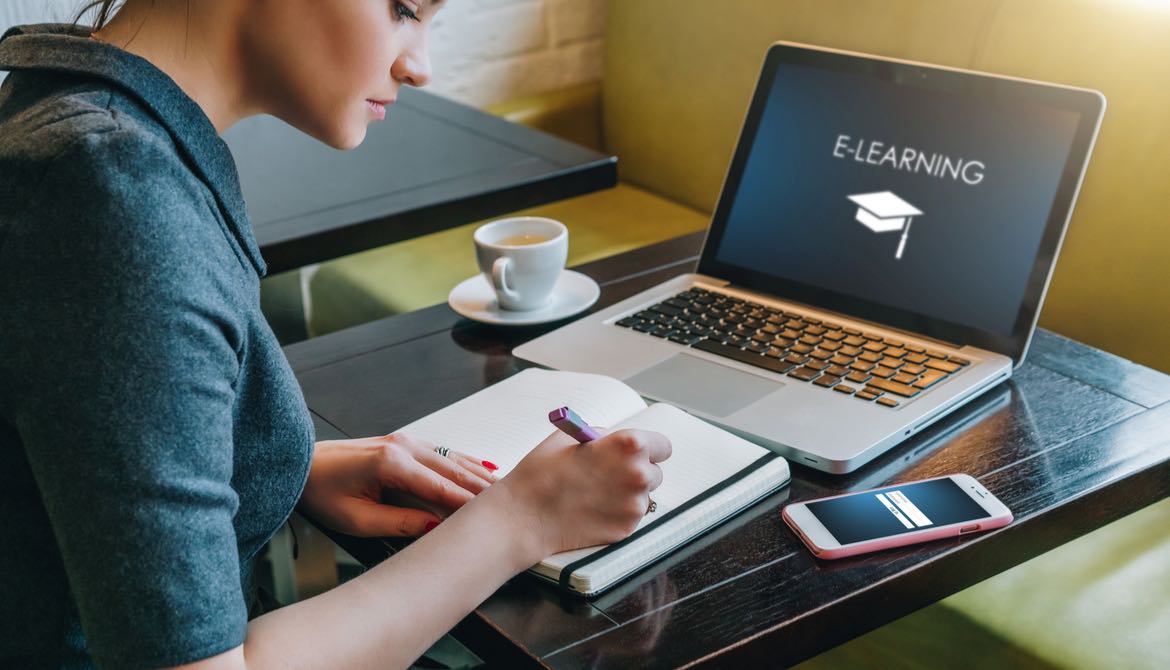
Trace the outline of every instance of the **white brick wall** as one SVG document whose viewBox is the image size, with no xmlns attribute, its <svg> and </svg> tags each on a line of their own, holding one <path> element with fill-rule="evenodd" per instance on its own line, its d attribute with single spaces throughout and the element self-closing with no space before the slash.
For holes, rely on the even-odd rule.
<svg viewBox="0 0 1170 670">
<path fill-rule="evenodd" d="M 434 75 L 430 90 L 478 107 L 511 98 L 597 80 L 601 75 L 604 0 L 447 0 L 436 19 L 431 38 L 431 53 Z M 49 21 L 70 21 L 84 0 L 0 0 L 0 33 L 15 24 Z"/>
</svg>

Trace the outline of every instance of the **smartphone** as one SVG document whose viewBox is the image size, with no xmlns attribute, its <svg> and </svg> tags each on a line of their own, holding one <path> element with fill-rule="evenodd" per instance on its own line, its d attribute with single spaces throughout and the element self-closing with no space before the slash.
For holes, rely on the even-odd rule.
<svg viewBox="0 0 1170 670">
<path fill-rule="evenodd" d="M 786 505 L 781 516 L 818 558 L 833 559 L 996 528 L 1007 525 L 1014 519 L 1009 509 L 969 475 L 957 474 Z"/>
</svg>

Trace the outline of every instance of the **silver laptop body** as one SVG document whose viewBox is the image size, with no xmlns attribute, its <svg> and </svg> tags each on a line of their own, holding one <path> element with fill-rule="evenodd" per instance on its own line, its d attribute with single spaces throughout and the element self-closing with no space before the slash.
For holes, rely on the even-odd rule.
<svg viewBox="0 0 1170 670">
<path fill-rule="evenodd" d="M 667 402 L 781 453 L 792 461 L 830 473 L 851 472 L 1005 380 L 1024 358 L 1105 106 L 1098 92 L 780 42 L 770 46 L 696 273 L 681 275 L 515 348 L 514 356 L 553 368 L 604 374 L 623 380 L 648 399 Z M 878 125 L 863 138 L 854 129 L 875 117 L 844 99 L 854 90 L 886 117 L 908 114 L 887 132 Z M 812 191 L 818 192 L 813 223 L 776 205 L 799 201 Z M 823 255 L 825 275 L 797 267 L 824 246 L 841 250 Z M 853 279 L 838 277 L 831 262 L 859 253 L 847 267 L 867 267 Z M 963 139 L 970 156 L 949 155 L 947 140 L 969 131 L 983 136 Z M 978 116 L 980 101 L 991 101 L 1010 123 Z M 929 127 L 962 112 L 976 115 L 952 129 Z M 920 281 L 897 280 L 911 263 L 921 263 Z M 752 206 L 744 205 L 752 178 L 759 183 Z M 836 106 L 819 103 L 817 96 L 835 95 Z M 716 321 L 701 312 L 717 301 Z M 835 112 L 849 128 L 830 127 Z M 775 194 L 785 184 L 794 184 L 788 197 Z M 783 141 L 799 125 L 799 141 Z M 922 160 L 932 139 L 940 147 Z M 904 129 L 925 128 L 919 138 Z M 884 132 L 898 141 L 873 139 Z M 815 150 L 802 157 L 804 141 Z M 815 174 L 819 160 L 828 172 Z"/>
</svg>

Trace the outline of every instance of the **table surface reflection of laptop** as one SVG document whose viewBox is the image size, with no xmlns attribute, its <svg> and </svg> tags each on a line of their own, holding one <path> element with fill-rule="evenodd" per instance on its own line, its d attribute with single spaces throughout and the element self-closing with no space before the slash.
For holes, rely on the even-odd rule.
<svg viewBox="0 0 1170 670">
<path fill-rule="evenodd" d="M 1104 109 L 1104 97 L 1093 91 L 777 42 L 768 51 L 695 274 L 682 275 L 516 348 L 515 356 L 555 368 L 602 373 L 624 380 L 647 398 L 665 401 L 772 448 L 800 463 L 830 472 L 851 471 L 1006 379 L 1024 358 Z"/>
</svg>

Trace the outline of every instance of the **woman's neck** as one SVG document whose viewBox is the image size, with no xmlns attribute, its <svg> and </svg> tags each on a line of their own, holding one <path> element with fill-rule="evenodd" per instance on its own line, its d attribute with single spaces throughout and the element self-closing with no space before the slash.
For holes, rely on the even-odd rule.
<svg viewBox="0 0 1170 670">
<path fill-rule="evenodd" d="M 189 2 L 139 2 L 129 0 L 107 25 L 93 35 L 94 39 L 116 46 L 147 60 L 171 77 L 185 93 L 200 106 L 220 134 L 241 119 L 258 111 L 246 95 L 241 57 L 234 38 L 238 24 L 237 2 L 198 2 L 198 11 L 188 11 Z"/>
</svg>

